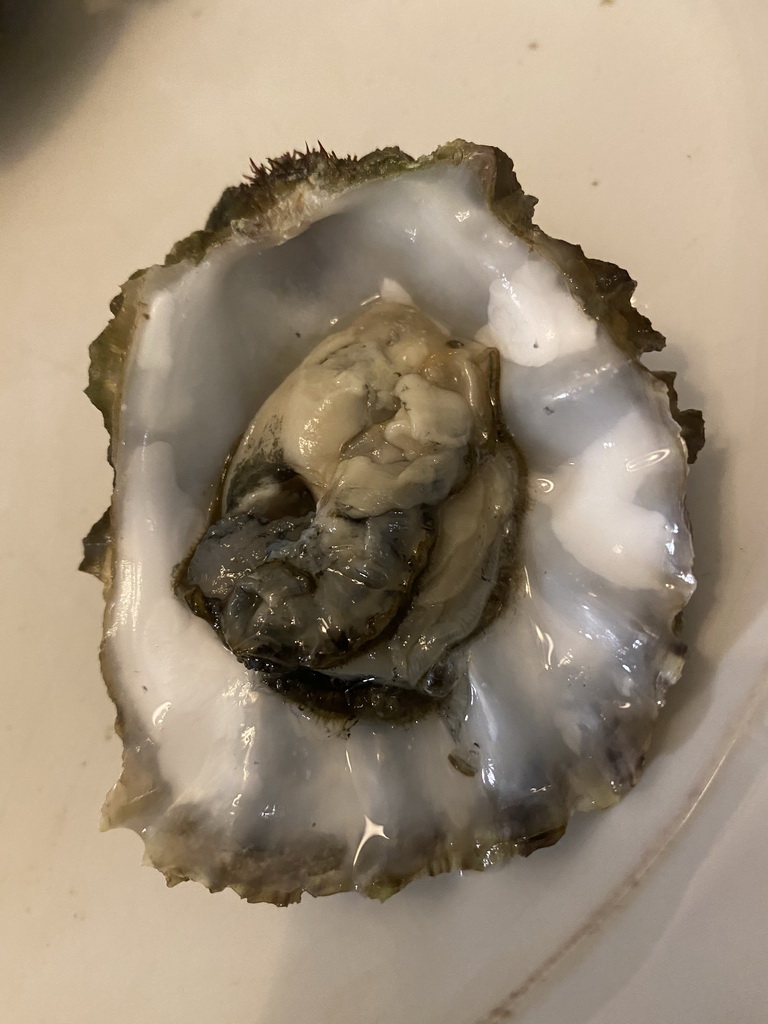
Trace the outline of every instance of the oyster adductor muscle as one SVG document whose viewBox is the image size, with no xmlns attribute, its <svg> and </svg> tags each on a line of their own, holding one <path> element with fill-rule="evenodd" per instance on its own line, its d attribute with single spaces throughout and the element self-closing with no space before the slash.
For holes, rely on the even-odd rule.
<svg viewBox="0 0 768 1024">
<path fill-rule="evenodd" d="M 279 903 L 351 889 L 382 898 L 421 875 L 485 866 L 558 840 L 572 811 L 610 806 L 636 782 L 667 688 L 681 672 L 680 614 L 693 591 L 692 550 L 684 499 L 687 465 L 704 440 L 700 414 L 679 410 L 671 377 L 648 372 L 639 357 L 665 342 L 630 302 L 634 284 L 626 273 L 544 233 L 531 222 L 534 200 L 522 193 L 508 157 L 494 149 L 456 141 L 417 161 L 394 148 L 343 160 L 322 150 L 280 157 L 224 193 L 205 228 L 176 245 L 164 263 L 132 276 L 113 304 L 114 319 L 92 346 L 90 394 L 110 432 L 115 485 L 110 509 L 86 538 L 84 568 L 102 577 L 107 602 L 101 662 L 124 742 L 123 772 L 104 805 L 104 827 L 127 826 L 143 837 L 148 858 L 172 883 L 194 878 L 214 890 L 230 887 L 249 900 Z"/>
</svg>

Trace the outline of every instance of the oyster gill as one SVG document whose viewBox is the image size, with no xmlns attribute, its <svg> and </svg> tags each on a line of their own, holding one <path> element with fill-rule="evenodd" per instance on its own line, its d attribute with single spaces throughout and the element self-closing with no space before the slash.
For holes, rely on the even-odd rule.
<svg viewBox="0 0 768 1024">
<path fill-rule="evenodd" d="M 224 195 L 205 229 L 176 246 L 165 264 L 131 278 L 112 307 L 116 317 L 94 345 L 89 392 L 111 431 L 115 485 L 111 510 L 87 538 L 85 566 L 104 580 L 107 603 L 102 663 L 125 743 L 123 773 L 104 806 L 104 826 L 126 825 L 143 837 L 149 859 L 173 883 L 193 877 L 214 890 L 229 886 L 250 900 L 288 901 L 349 889 L 384 898 L 421 874 L 485 865 L 557 840 L 572 810 L 609 806 L 636 781 L 660 704 L 683 664 L 674 626 L 695 585 L 684 501 L 686 448 L 666 383 L 642 368 L 637 357 L 664 342 L 629 302 L 634 285 L 626 274 L 544 234 L 531 223 L 533 201 L 521 192 L 508 159 L 498 151 L 459 142 L 417 162 L 394 149 L 342 161 L 322 151 L 283 158 Z M 467 680 L 434 709 L 404 722 L 370 715 L 335 723 L 280 695 L 234 655 L 174 591 L 177 570 L 210 526 L 222 466 L 261 406 L 317 344 L 387 290 L 386 280 L 398 281 L 417 309 L 444 326 L 453 338 L 478 340 L 501 353 L 500 396 L 504 419 L 528 471 L 527 511 L 516 533 L 522 580 L 494 622 L 466 648 Z M 701 440 L 700 417 L 682 414 L 692 455 Z M 237 456 L 226 491 L 236 496 Z M 354 658 L 371 655 L 367 639 Z"/>
</svg>

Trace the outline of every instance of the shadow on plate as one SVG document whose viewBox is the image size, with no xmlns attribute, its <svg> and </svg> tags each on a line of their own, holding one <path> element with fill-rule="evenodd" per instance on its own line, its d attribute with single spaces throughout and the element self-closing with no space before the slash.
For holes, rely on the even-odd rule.
<svg viewBox="0 0 768 1024">
<path fill-rule="evenodd" d="M 138 6 L 158 3 L 162 0 L 0 0 L 0 170 L 22 158 L 65 118 L 82 94 L 92 76 L 100 69 L 122 30 Z"/>
</svg>

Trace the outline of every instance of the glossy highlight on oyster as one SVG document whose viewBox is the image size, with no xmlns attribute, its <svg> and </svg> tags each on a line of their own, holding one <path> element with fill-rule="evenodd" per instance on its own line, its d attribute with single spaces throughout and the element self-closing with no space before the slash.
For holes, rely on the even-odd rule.
<svg viewBox="0 0 768 1024">
<path fill-rule="evenodd" d="M 104 805 L 104 825 L 134 828 L 170 884 L 193 878 L 215 891 L 229 886 L 248 900 L 280 903 L 352 889 L 383 899 L 421 875 L 489 865 L 557 841 L 573 811 L 610 806 L 637 781 L 664 695 L 683 667 L 678 619 L 695 586 L 684 496 L 687 466 L 704 440 L 700 414 L 679 411 L 671 378 L 645 370 L 639 357 L 664 341 L 630 302 L 634 284 L 626 273 L 540 231 L 507 157 L 495 149 L 456 141 L 417 161 L 394 148 L 344 160 L 322 151 L 285 156 L 225 193 L 204 229 L 175 246 L 165 263 L 131 277 L 113 304 L 114 319 L 93 346 L 89 395 L 106 417 L 116 481 L 110 510 L 88 535 L 83 566 L 104 580 L 106 605 L 102 666 L 124 741 L 123 772 Z"/>
</svg>

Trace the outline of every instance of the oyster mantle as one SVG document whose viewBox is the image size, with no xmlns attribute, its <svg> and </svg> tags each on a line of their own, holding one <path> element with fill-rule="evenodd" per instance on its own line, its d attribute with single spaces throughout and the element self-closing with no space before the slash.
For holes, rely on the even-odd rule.
<svg viewBox="0 0 768 1024">
<path fill-rule="evenodd" d="M 666 689 L 683 667 L 675 622 L 693 590 L 692 553 L 684 503 L 686 460 L 702 441 L 700 416 L 676 414 L 667 384 L 643 368 L 638 357 L 664 341 L 630 302 L 634 284 L 625 273 L 539 231 L 508 159 L 498 151 L 457 141 L 416 162 L 394 148 L 352 161 L 319 151 L 282 158 L 224 194 L 205 229 L 175 246 L 164 265 L 136 274 L 113 303 L 115 318 L 92 347 L 90 397 L 105 415 L 116 478 L 111 510 L 87 538 L 84 568 L 102 577 L 107 599 L 102 665 L 125 744 L 123 773 L 104 806 L 104 827 L 129 826 L 144 838 L 148 859 L 173 883 L 192 878 L 215 890 L 230 886 L 249 900 L 280 903 L 352 889 L 383 899 L 419 875 L 483 866 L 557 841 L 572 810 L 608 806 L 635 784 Z M 176 570 L 210 524 L 221 466 L 263 402 L 337 323 L 364 308 L 390 278 L 400 283 L 418 309 L 459 338 L 476 339 L 501 353 L 500 401 L 506 425 L 528 468 L 528 507 L 520 529 L 521 588 L 467 650 L 467 683 L 445 709 L 403 723 L 375 715 L 334 723 L 281 696 L 233 654 L 173 590 Z"/>
</svg>

